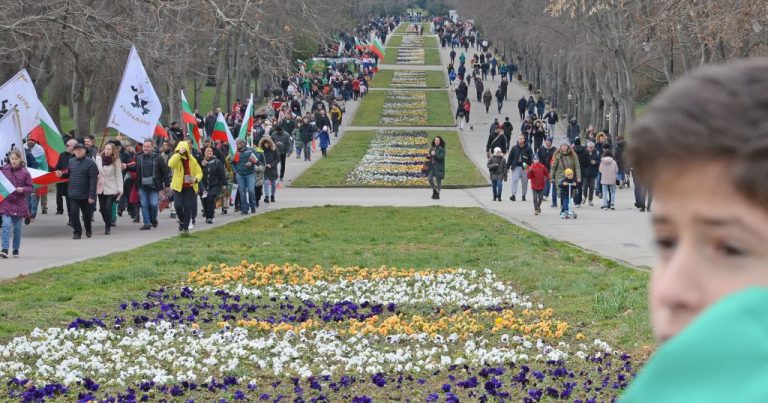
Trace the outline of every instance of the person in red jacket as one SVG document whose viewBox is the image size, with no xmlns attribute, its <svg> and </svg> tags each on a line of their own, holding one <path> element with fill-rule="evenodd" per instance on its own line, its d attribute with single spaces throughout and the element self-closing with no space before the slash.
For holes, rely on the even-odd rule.
<svg viewBox="0 0 768 403">
<path fill-rule="evenodd" d="M 531 188 L 533 195 L 533 200 L 535 212 L 535 216 L 541 214 L 541 203 L 543 199 L 544 191 L 548 184 L 549 173 L 545 165 L 539 161 L 538 154 L 533 154 L 533 164 L 528 168 L 527 175 L 531 182 Z"/>
</svg>

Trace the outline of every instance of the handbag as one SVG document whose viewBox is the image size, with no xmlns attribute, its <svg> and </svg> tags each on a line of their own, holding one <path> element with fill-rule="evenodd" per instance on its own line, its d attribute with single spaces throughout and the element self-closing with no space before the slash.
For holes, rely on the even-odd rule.
<svg viewBox="0 0 768 403">
<path fill-rule="evenodd" d="M 421 168 L 421 172 L 423 175 L 427 175 L 430 169 L 431 165 L 431 160 L 428 159 L 423 163 Z"/>
<path fill-rule="evenodd" d="M 150 177 L 142 177 L 141 180 L 141 185 L 145 187 L 150 187 L 154 188 L 155 187 L 154 178 L 153 176 L 148 176 Z"/>
</svg>

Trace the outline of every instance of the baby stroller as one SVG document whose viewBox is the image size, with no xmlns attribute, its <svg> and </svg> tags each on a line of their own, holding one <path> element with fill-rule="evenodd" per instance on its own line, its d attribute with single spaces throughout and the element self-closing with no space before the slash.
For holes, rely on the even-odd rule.
<svg viewBox="0 0 768 403">
<path fill-rule="evenodd" d="M 577 219 L 577 215 L 573 208 L 574 204 L 573 195 L 573 186 L 577 185 L 568 183 L 568 210 L 561 212 L 561 218 L 566 219 L 570 218 Z"/>
</svg>

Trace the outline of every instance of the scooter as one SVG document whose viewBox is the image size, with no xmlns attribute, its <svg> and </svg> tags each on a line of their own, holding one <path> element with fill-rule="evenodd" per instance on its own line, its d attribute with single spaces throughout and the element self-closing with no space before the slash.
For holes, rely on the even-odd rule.
<svg viewBox="0 0 768 403">
<path fill-rule="evenodd" d="M 577 185 L 568 183 L 568 197 L 569 201 L 568 210 L 561 212 L 561 218 L 564 219 L 572 218 L 575 219 L 578 217 L 576 213 L 573 209 L 574 204 L 573 195 L 573 186 Z"/>
</svg>

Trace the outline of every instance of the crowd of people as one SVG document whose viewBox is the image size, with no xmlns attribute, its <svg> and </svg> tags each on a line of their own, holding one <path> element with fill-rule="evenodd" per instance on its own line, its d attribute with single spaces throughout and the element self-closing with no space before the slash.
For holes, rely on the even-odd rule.
<svg viewBox="0 0 768 403">
<path fill-rule="evenodd" d="M 520 120 L 519 135 L 513 138 L 515 129 L 508 116 L 501 123 L 497 117 L 491 125 L 486 147 L 487 165 L 492 183 L 493 201 L 501 201 L 503 181 L 511 181 L 509 201 L 517 201 L 519 188 L 522 201 L 526 201 L 529 182 L 533 196 L 534 214 L 541 214 L 541 203 L 551 197 L 551 207 L 556 208 L 560 199 L 561 217 L 566 218 L 571 207 L 593 206 L 595 197 L 602 199 L 601 208 L 607 210 L 615 209 L 616 189 L 630 186 L 629 180 L 631 169 L 625 156 L 626 142 L 623 136 L 609 137 L 606 130 L 599 132 L 591 125 L 583 133 L 575 117 L 570 117 L 565 133 L 557 133 L 560 117 L 556 108 L 547 108 L 543 95 L 537 98 L 520 96 L 517 105 Z M 470 21 L 443 19 L 435 19 L 436 30 L 443 48 L 451 47 L 447 70 L 450 87 L 457 99 L 456 120 L 461 131 L 470 121 L 471 102 L 469 92 L 474 84 L 476 102 L 483 105 L 487 114 L 495 99 L 498 115 L 508 97 L 508 87 L 518 70 L 515 64 L 497 55 Z M 645 186 L 634 180 L 636 205 L 640 211 L 650 211 L 652 196 Z M 496 83 L 498 74 L 499 79 L 497 88 L 488 88 L 488 82 Z M 555 147 L 556 139 L 564 134 L 564 140 Z"/>
<path fill-rule="evenodd" d="M 127 214 L 140 230 L 145 231 L 158 227 L 160 211 L 168 208 L 183 235 L 194 228 L 199 213 L 207 223 L 212 223 L 216 213 L 227 214 L 230 207 L 244 215 L 254 213 L 261 203 L 275 203 L 277 191 L 284 180 L 288 158 L 295 153 L 297 159 L 310 160 L 317 145 L 325 157 L 333 136 L 337 138 L 345 112 L 346 102 L 359 100 L 364 96 L 375 71 L 376 55 L 366 48 L 353 46 L 355 37 L 367 37 L 372 33 L 383 40 L 399 24 L 399 17 L 374 18 L 349 32 L 340 34 L 345 40 L 344 55 L 364 62 L 331 63 L 322 69 L 308 70 L 303 64 L 297 71 L 285 75 L 270 92 L 271 102 L 261 108 L 250 108 L 238 98 L 230 108 L 211 110 L 204 116 L 195 109 L 194 114 L 198 131 L 202 137 L 199 146 L 190 136 L 189 130 L 174 121 L 165 128 L 167 134 L 136 144 L 128 139 L 112 139 L 97 147 L 94 135 L 77 136 L 73 130 L 63 137 L 66 150 L 59 155 L 58 164 L 49 169 L 66 182 L 56 183 L 56 215 L 67 215 L 67 225 L 72 227 L 73 239 L 93 237 L 94 215 L 98 207 L 104 227 L 104 235 L 110 235 L 119 217 Z M 2 166 L 2 172 L 10 181 L 14 191 L 0 202 L 2 221 L 2 247 L 0 257 L 19 256 L 22 224 L 34 223 L 40 205 L 42 214 L 48 214 L 48 192 L 35 190 L 28 168 L 37 168 L 35 156 L 42 151 L 31 136 L 25 144 L 24 156 L 19 149 L 9 155 L 9 163 Z M 226 141 L 213 136 L 220 112 L 235 137 L 249 120 L 248 110 L 253 110 L 252 129 L 242 138 L 236 139 L 234 151 Z"/>
</svg>

